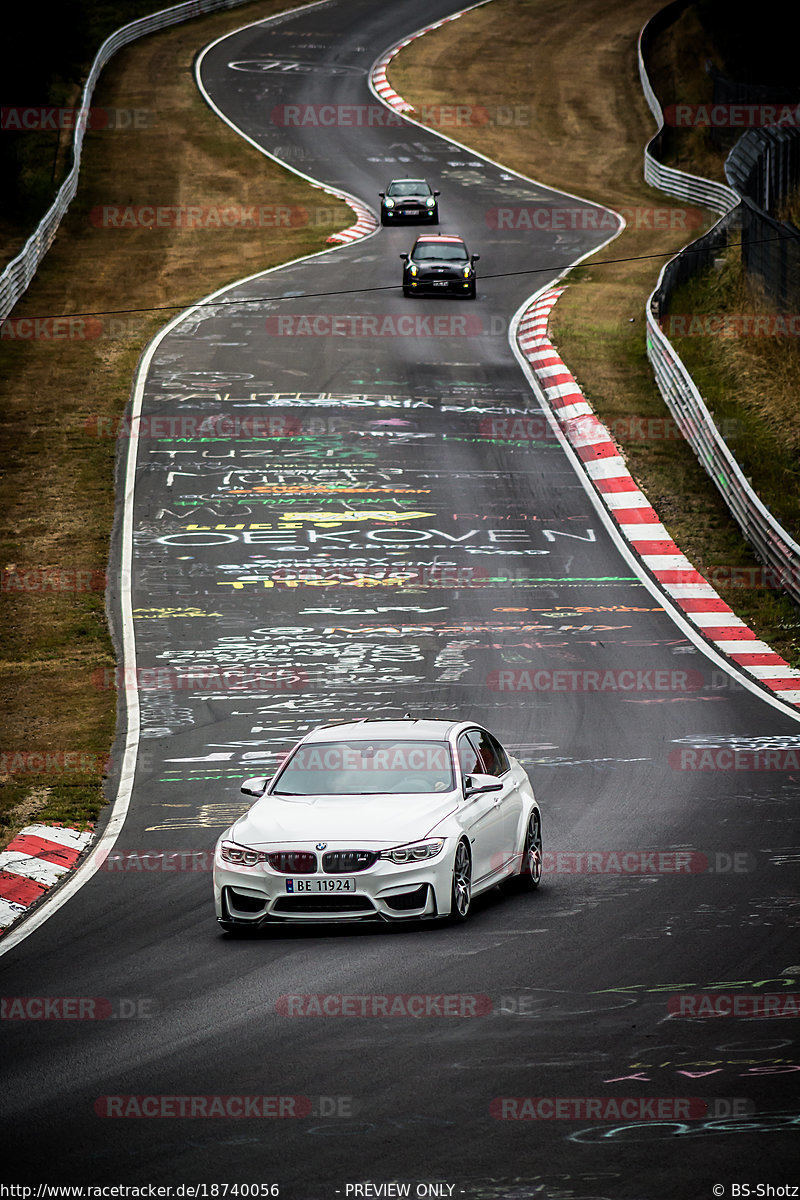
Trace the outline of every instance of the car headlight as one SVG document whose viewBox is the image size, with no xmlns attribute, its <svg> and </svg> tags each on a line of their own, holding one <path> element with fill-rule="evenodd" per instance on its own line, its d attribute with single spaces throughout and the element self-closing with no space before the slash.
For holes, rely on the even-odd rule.
<svg viewBox="0 0 800 1200">
<path fill-rule="evenodd" d="M 463 274 L 466 279 L 471 275 L 472 271 L 472 267 L 469 265 L 463 268 Z"/>
<path fill-rule="evenodd" d="M 388 860 L 398 864 L 403 864 L 426 860 L 437 856 L 441 851 L 444 845 L 444 839 L 434 839 L 426 842 L 409 844 L 382 851 L 379 857 L 383 860 Z"/>
<path fill-rule="evenodd" d="M 418 274 L 418 269 L 415 264 L 411 263 L 409 266 L 409 271 L 410 275 L 415 276 Z"/>
<path fill-rule="evenodd" d="M 392 208 L 396 205 L 394 199 L 386 197 L 384 201 L 385 208 Z"/>
<path fill-rule="evenodd" d="M 255 866 L 267 859 L 266 853 L 253 850 L 228 841 L 223 841 L 220 848 L 220 856 L 223 861 L 239 866 Z"/>
<path fill-rule="evenodd" d="M 435 204 L 435 197 L 428 197 L 425 202 L 428 207 L 432 208 Z"/>
</svg>

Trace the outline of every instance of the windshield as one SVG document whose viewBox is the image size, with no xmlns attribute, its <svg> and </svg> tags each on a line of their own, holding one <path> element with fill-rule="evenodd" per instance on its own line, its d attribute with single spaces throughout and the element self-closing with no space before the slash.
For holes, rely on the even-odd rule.
<svg viewBox="0 0 800 1200">
<path fill-rule="evenodd" d="M 339 742 L 302 744 L 287 761 L 277 778 L 271 794 L 300 796 L 321 795 L 373 795 L 389 793 L 426 793 L 451 791 L 455 785 L 449 744 L 445 742 L 402 741 Z"/>
<path fill-rule="evenodd" d="M 389 185 L 386 195 L 403 197 L 404 196 L 430 195 L 431 191 L 429 185 L 424 181 L 410 181 L 394 182 Z"/>
<path fill-rule="evenodd" d="M 412 256 L 415 261 L 434 261 L 459 262 L 468 260 L 468 254 L 465 246 L 460 243 L 432 242 L 427 243 L 417 243 Z"/>
</svg>

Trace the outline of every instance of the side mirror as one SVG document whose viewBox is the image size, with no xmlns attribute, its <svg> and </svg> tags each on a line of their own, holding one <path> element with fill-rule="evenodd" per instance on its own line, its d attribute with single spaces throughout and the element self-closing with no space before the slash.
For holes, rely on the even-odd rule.
<svg viewBox="0 0 800 1200">
<path fill-rule="evenodd" d="M 496 777 L 488 774 L 476 773 L 471 775 L 467 775 L 464 780 L 464 792 L 465 798 L 477 794 L 491 793 L 501 791 L 503 787 L 502 781 Z"/>
<path fill-rule="evenodd" d="M 240 789 L 243 794 L 256 798 L 261 798 L 266 790 L 268 777 L 252 777 L 244 781 Z"/>
<path fill-rule="evenodd" d="M 471 262 L 474 262 L 479 260 L 481 255 L 477 254 L 473 254 L 472 256 L 471 254 Z"/>
<path fill-rule="evenodd" d="M 408 261 L 409 255 L 408 253 L 402 253 L 398 256 L 403 260 Z"/>
<path fill-rule="evenodd" d="M 378 193 L 379 197 L 384 198 L 385 198 L 385 192 L 382 191 Z"/>
<path fill-rule="evenodd" d="M 434 190 L 433 194 L 435 198 L 436 197 L 440 195 L 440 191 L 438 190 Z"/>
</svg>

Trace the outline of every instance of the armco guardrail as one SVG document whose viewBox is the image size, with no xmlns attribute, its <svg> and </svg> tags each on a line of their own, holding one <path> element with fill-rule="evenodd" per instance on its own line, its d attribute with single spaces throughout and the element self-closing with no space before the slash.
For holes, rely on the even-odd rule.
<svg viewBox="0 0 800 1200">
<path fill-rule="evenodd" d="M 740 137 L 728 156 L 725 165 L 726 178 L 742 197 L 742 261 L 746 274 L 759 278 L 765 292 L 782 312 L 796 312 L 800 306 L 800 232 L 789 222 L 780 221 L 772 215 L 789 197 L 800 180 L 800 130 L 793 124 L 779 124 L 749 130 Z"/>
<path fill-rule="evenodd" d="M 32 280 L 42 260 L 53 242 L 60 223 L 77 191 L 85 126 L 93 92 L 102 69 L 118 50 L 141 37 L 198 16 L 237 7 L 248 0 L 188 0 L 183 3 L 132 22 L 115 31 L 101 46 L 93 62 L 81 97 L 79 118 L 76 122 L 73 144 L 73 163 L 70 171 L 60 188 L 54 202 L 17 257 L 12 260 L 0 275 L 0 322 L 7 317 Z"/>
<path fill-rule="evenodd" d="M 650 83 L 644 59 L 649 44 L 653 37 L 670 23 L 686 5 L 686 0 L 678 0 L 655 15 L 643 28 L 640 34 L 638 46 L 638 58 L 640 81 L 646 99 L 659 130 L 644 149 L 644 178 L 647 183 L 683 200 L 688 200 L 724 214 L 740 202 L 740 195 L 729 186 L 662 165 L 655 156 L 654 151 L 658 148 L 664 126 L 663 111 Z"/>
<path fill-rule="evenodd" d="M 664 300 L 680 278 L 688 276 L 726 240 L 728 228 L 740 219 L 741 197 L 733 188 L 662 165 L 653 154 L 663 131 L 663 113 L 649 80 L 643 57 L 654 32 L 664 28 L 685 5 L 685 0 L 679 0 L 659 13 L 643 27 L 639 40 L 639 73 L 645 97 L 659 127 L 656 136 L 646 145 L 644 157 L 644 180 L 666 193 L 724 214 L 722 218 L 707 234 L 695 242 L 685 251 L 666 264 L 646 305 L 647 351 L 660 392 L 682 432 L 720 492 L 735 520 L 763 563 L 770 568 L 794 602 L 800 605 L 800 547 L 757 497 L 715 425 L 693 379 L 659 325 Z"/>
<path fill-rule="evenodd" d="M 762 562 L 768 567 L 775 582 L 780 584 L 796 603 L 800 604 L 800 547 L 775 519 L 753 491 L 719 432 L 691 377 L 656 321 L 648 310 L 648 353 L 660 391 L 683 434 L 721 493 L 731 513 Z"/>
</svg>

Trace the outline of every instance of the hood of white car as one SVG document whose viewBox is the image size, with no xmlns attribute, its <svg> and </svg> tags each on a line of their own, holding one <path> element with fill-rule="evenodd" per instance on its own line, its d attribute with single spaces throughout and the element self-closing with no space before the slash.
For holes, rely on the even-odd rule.
<svg viewBox="0 0 800 1200">
<path fill-rule="evenodd" d="M 394 794 L 367 796 L 326 796 L 322 795 L 295 797 L 265 796 L 234 824 L 230 834 L 238 844 L 249 846 L 296 843 L 347 843 L 350 848 L 385 848 L 424 838 L 428 831 L 456 808 L 457 794 L 450 792 L 442 794 Z"/>
</svg>

